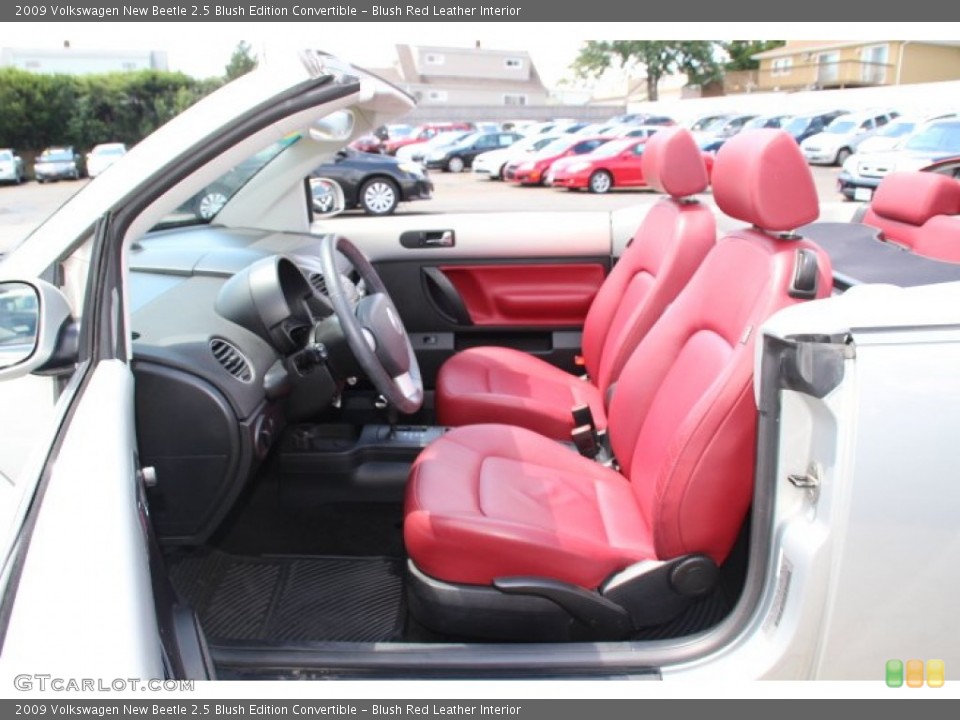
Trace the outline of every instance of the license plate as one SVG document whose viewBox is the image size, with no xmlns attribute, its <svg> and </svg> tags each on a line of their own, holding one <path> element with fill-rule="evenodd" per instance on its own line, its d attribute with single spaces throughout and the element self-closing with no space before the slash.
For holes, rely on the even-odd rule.
<svg viewBox="0 0 960 720">
<path fill-rule="evenodd" d="M 870 202 L 872 200 L 873 192 L 873 188 L 859 187 L 854 189 L 854 199 L 858 201 Z"/>
</svg>

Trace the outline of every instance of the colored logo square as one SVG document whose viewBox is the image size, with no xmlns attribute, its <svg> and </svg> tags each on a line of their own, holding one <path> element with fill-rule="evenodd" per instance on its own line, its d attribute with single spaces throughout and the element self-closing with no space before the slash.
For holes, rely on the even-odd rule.
<svg viewBox="0 0 960 720">
<path fill-rule="evenodd" d="M 894 688 L 901 687 L 904 681 L 904 667 L 902 661 L 898 660 L 888 660 L 886 664 L 886 683 L 888 687 Z"/>
<path fill-rule="evenodd" d="M 938 688 L 943 686 L 945 681 L 945 668 L 943 660 L 927 660 L 926 671 L 927 685 L 932 688 Z"/>
<path fill-rule="evenodd" d="M 908 687 L 917 688 L 923 686 L 924 676 L 924 664 L 922 660 L 913 659 L 906 662 L 906 683 Z"/>
</svg>

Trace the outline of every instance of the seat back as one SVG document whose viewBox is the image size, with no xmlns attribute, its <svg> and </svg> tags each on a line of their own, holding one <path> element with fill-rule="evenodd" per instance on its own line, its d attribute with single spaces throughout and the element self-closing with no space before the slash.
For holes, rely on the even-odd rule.
<svg viewBox="0 0 960 720">
<path fill-rule="evenodd" d="M 716 240 L 715 219 L 709 209 L 688 197 L 707 189 L 708 180 L 702 155 L 691 134 L 683 128 L 662 129 L 647 141 L 642 159 L 644 177 L 652 187 L 669 195 L 652 206 L 628 246 L 598 292 L 585 319 L 582 347 L 587 372 L 602 393 L 618 378 L 625 363 L 636 346 L 688 281 Z"/>
<path fill-rule="evenodd" d="M 819 213 L 817 195 L 809 169 L 794 140 L 782 130 L 765 129 L 740 133 L 719 150 L 713 172 L 714 197 L 721 211 L 754 226 L 731 233 L 720 240 L 659 322 L 652 328 L 625 365 L 611 399 L 608 417 L 611 443 L 623 471 L 632 484 L 644 519 L 652 529 L 657 556 L 664 559 L 697 552 L 706 553 L 719 563 L 729 554 L 752 497 L 757 412 L 752 391 L 754 346 L 761 324 L 775 311 L 809 297 L 823 297 L 830 293 L 832 281 L 829 259 L 816 245 L 795 235 L 777 235 L 815 220 Z"/>
<path fill-rule="evenodd" d="M 940 259 L 956 261 L 960 260 L 960 246 L 955 247 L 960 219 L 948 219 L 960 214 L 960 182 L 951 177 L 933 172 L 903 171 L 888 174 L 881 182 L 863 218 L 863 222 L 879 229 L 884 240 L 894 242 L 920 254 Z"/>
</svg>

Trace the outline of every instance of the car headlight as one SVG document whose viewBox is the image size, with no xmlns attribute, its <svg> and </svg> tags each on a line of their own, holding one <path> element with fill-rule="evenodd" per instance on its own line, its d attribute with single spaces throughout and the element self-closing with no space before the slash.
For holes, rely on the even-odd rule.
<svg viewBox="0 0 960 720">
<path fill-rule="evenodd" d="M 418 176 L 423 176 L 423 171 L 422 167 L 414 163 L 403 162 L 398 165 L 398 169 L 403 172 Z"/>
<path fill-rule="evenodd" d="M 577 173 L 586 170 L 590 167 L 590 162 L 576 162 L 564 168 L 560 168 L 561 171 L 564 170 L 571 173 Z"/>
<path fill-rule="evenodd" d="M 444 159 L 447 153 L 435 151 L 428 154 L 426 159 L 433 161 L 440 161 Z"/>
<path fill-rule="evenodd" d="M 530 171 L 534 169 L 536 165 L 534 162 L 526 162 L 521 164 L 515 169 L 518 171 Z"/>
<path fill-rule="evenodd" d="M 847 158 L 844 162 L 842 166 L 842 171 L 852 175 L 857 173 L 857 166 L 860 160 L 860 158 L 856 153 Z"/>
</svg>

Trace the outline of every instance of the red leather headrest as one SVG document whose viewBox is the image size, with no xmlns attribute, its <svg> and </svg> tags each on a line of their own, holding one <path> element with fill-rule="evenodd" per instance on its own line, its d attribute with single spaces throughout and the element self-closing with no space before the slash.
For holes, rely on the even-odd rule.
<svg viewBox="0 0 960 720">
<path fill-rule="evenodd" d="M 651 187 L 675 197 L 683 197 L 703 192 L 708 186 L 709 182 L 702 154 L 693 137 L 686 129 L 677 127 L 659 130 L 646 141 L 642 158 L 642 167 L 645 180 Z"/>
<path fill-rule="evenodd" d="M 880 183 L 871 202 L 871 209 L 879 216 L 920 227 L 933 216 L 960 214 L 960 182 L 948 176 L 931 172 L 902 172 L 889 173 Z"/>
<path fill-rule="evenodd" d="M 811 172 L 795 140 L 782 129 L 758 129 L 741 132 L 726 142 L 717 153 L 714 165 L 712 179 L 714 198 L 719 208 L 727 215 L 771 231 L 787 231 L 816 220 L 819 215 L 819 203 Z"/>
</svg>

